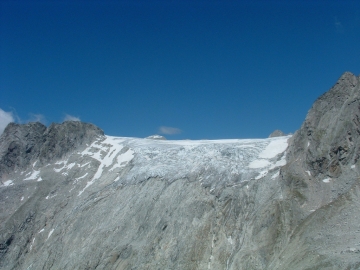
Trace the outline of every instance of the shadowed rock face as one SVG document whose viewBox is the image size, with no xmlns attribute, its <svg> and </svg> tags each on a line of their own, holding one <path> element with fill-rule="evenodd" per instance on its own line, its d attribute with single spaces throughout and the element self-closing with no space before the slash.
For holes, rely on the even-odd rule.
<svg viewBox="0 0 360 270">
<path fill-rule="evenodd" d="M 6 128 L 0 138 L 0 176 L 8 173 L 17 169 L 23 169 L 39 159 L 41 165 L 52 160 L 60 158 L 77 148 L 92 142 L 98 136 L 104 135 L 103 131 L 97 127 L 91 124 L 74 121 L 68 121 L 61 124 L 52 124 L 47 128 L 43 124 L 36 122 L 23 125 L 14 123 L 10 123 Z"/>
<path fill-rule="evenodd" d="M 30 163 L 38 158 L 43 141 L 43 134 L 47 127 L 38 122 L 22 125 L 11 123 L 7 126 L 0 138 L 0 175 L 6 174 L 19 168 L 23 168 L 28 167 Z"/>
<path fill-rule="evenodd" d="M 23 125 L 9 124 L 0 140 L 0 268 L 7 269 L 360 269 L 360 258 L 359 172 L 360 100 L 359 78 L 350 73 L 344 73 L 331 90 L 318 98 L 309 112 L 303 125 L 293 136 L 277 137 L 260 140 L 184 141 L 154 140 L 103 136 L 103 132 L 95 126 L 78 122 L 67 122 L 46 127 L 38 123 Z"/>
</svg>

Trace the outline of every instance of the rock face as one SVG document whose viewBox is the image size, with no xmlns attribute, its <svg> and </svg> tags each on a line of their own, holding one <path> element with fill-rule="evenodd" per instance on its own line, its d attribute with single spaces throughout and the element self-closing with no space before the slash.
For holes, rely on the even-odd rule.
<svg viewBox="0 0 360 270">
<path fill-rule="evenodd" d="M 9 124 L 4 131 L 2 136 L 0 138 L 0 173 L 1 175 L 9 173 L 17 169 L 23 169 L 27 167 L 32 162 L 38 158 L 43 141 L 43 134 L 47 128 L 39 122 L 36 123 L 30 123 L 25 125 L 21 125 L 13 123 Z"/>
<path fill-rule="evenodd" d="M 330 91 L 321 96 L 310 110 L 303 125 L 293 136 L 274 137 L 260 140 L 176 141 L 141 139 L 104 136 L 102 131 L 93 125 L 76 122 L 67 122 L 46 127 L 38 123 L 23 125 L 9 124 L 0 139 L 0 269 L 290 269 L 360 269 L 360 222 L 359 151 L 360 79 L 350 73 L 345 73 Z"/>
<path fill-rule="evenodd" d="M 304 123 L 291 139 L 291 142 L 287 151 L 287 165 L 283 167 L 281 172 L 283 191 L 288 199 L 285 203 L 287 209 L 291 209 L 288 215 L 294 231 L 289 243 L 289 248 L 282 255 L 288 258 L 287 266 L 294 265 L 300 255 L 303 259 L 298 262 L 298 269 L 360 269 L 359 248 L 360 219 L 357 208 L 360 202 L 359 197 L 359 185 L 360 121 L 360 78 L 346 71 L 329 91 L 318 98 L 309 111 Z M 295 246 L 300 251 L 296 254 L 290 249 Z"/>
<path fill-rule="evenodd" d="M 5 129 L 3 134 L 0 138 L 0 177 L 17 169 L 25 169 L 32 162 L 39 160 L 41 164 L 60 158 L 76 148 L 81 147 L 91 142 L 98 136 L 104 135 L 103 131 L 94 125 L 75 121 L 68 121 L 61 124 L 51 124 L 49 128 L 38 122 L 23 125 L 11 123 Z"/>
</svg>

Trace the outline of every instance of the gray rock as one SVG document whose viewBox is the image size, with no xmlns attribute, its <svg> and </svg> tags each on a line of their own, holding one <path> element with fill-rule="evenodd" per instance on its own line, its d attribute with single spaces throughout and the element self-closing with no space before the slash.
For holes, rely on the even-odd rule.
<svg viewBox="0 0 360 270">
<path fill-rule="evenodd" d="M 107 137 L 95 126 L 78 122 L 55 124 L 46 129 L 42 124 L 9 125 L 0 139 L 1 180 L 0 191 L 0 269 L 300 269 L 359 269 L 360 206 L 359 157 L 360 78 L 346 72 L 330 91 L 321 96 L 314 104 L 300 129 L 292 136 L 259 140 L 210 141 L 170 141 Z M 3 167 L 9 159 L 14 165 Z M 289 143 L 286 153 L 284 146 Z"/>
<path fill-rule="evenodd" d="M 286 136 L 287 135 L 280 130 L 276 130 L 272 132 L 269 136 L 269 138 L 276 137 Z"/>
<path fill-rule="evenodd" d="M 36 122 L 23 125 L 12 123 L 8 124 L 3 133 L 0 137 L 0 176 L 8 173 L 17 169 L 22 169 L 30 165 L 30 163 L 38 158 L 43 141 L 43 134 L 47 127 L 37 121 Z"/>
<path fill-rule="evenodd" d="M 25 168 L 39 159 L 39 164 L 45 164 L 55 159 L 61 158 L 70 152 L 85 146 L 90 143 L 96 138 L 104 135 L 103 131 L 92 124 L 85 123 L 74 121 L 67 121 L 61 124 L 51 124 L 48 128 L 39 122 L 35 122 L 22 125 L 14 123 L 10 123 L 6 128 L 0 138 L 0 176 L 10 173 L 12 171 Z"/>
<path fill-rule="evenodd" d="M 41 148 L 39 159 L 44 164 L 54 159 L 59 159 L 65 156 L 66 154 L 75 149 L 83 147 L 90 143 L 99 136 L 103 136 L 104 132 L 99 128 L 92 124 L 80 122 L 81 121 L 66 121 L 60 124 L 53 123 L 47 128 L 43 135 L 45 139 L 43 144 Z"/>
</svg>

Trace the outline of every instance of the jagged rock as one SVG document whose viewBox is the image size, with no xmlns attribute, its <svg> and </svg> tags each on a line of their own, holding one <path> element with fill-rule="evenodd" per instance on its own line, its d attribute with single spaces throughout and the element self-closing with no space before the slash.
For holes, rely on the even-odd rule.
<svg viewBox="0 0 360 270">
<path fill-rule="evenodd" d="M 275 137 L 279 137 L 287 135 L 280 130 L 276 130 L 272 132 L 269 136 L 269 138 Z"/>
<path fill-rule="evenodd" d="M 283 182 L 282 190 L 289 199 L 284 203 L 289 210 L 290 219 L 297 231 L 297 237 L 293 236 L 288 246 L 304 250 L 302 267 L 297 269 L 359 269 L 360 261 L 352 255 L 345 258 L 340 254 L 350 246 L 357 245 L 356 237 L 350 237 L 346 235 L 356 235 L 360 219 L 357 215 L 354 207 L 360 203 L 357 193 L 359 189 L 358 164 L 360 141 L 360 132 L 358 119 L 360 114 L 360 78 L 346 71 L 331 89 L 317 99 L 308 113 L 304 123 L 301 127 L 292 137 L 287 153 L 287 165 L 280 171 Z M 299 254 L 291 254 L 291 247 L 284 254 L 288 261 L 294 263 Z M 314 261 L 313 253 L 320 245 L 324 251 L 319 252 L 320 256 Z M 293 266 L 288 263 L 288 268 Z M 312 210 L 314 214 L 309 214 Z"/>
<path fill-rule="evenodd" d="M 303 125 L 294 135 L 257 140 L 189 141 L 170 141 L 102 136 L 102 131 L 94 126 L 78 122 L 74 123 L 55 124 L 46 129 L 38 124 L 31 127 L 11 124 L 0 139 L 1 161 L 12 160 L 15 165 L 8 167 L 6 173 L 0 174 L 0 269 L 234 269 L 293 269 L 360 269 L 359 248 L 360 218 L 358 211 L 360 203 L 359 150 L 360 79 L 350 73 L 345 73 L 334 87 L 318 99 L 310 110 Z M 30 143 L 22 130 L 32 130 Z M 19 139 L 12 136 L 15 130 L 21 130 Z M 26 154 L 27 144 L 33 147 Z M 9 147 L 13 140 L 16 148 Z"/>
<path fill-rule="evenodd" d="M 38 158 L 43 141 L 43 134 L 47 127 L 38 122 L 28 124 L 22 125 L 14 123 L 10 123 L 6 128 L 3 133 L 0 137 L 0 176 L 8 173 L 17 169 L 22 169 Z"/>
<path fill-rule="evenodd" d="M 17 169 L 23 169 L 38 160 L 40 165 L 55 159 L 59 159 L 75 149 L 90 143 L 96 138 L 104 135 L 103 131 L 92 124 L 85 123 L 74 121 L 67 121 L 61 124 L 51 124 L 48 128 L 39 122 L 35 122 L 23 125 L 14 123 L 10 123 L 6 128 L 0 138 L 0 177 L 4 174 L 6 174 Z"/>
<path fill-rule="evenodd" d="M 104 132 L 99 128 L 92 124 L 80 122 L 81 121 L 66 121 L 60 124 L 54 123 L 49 126 L 43 134 L 45 139 L 40 152 L 40 162 L 45 163 L 54 159 L 58 159 L 64 157 L 68 152 L 78 148 L 84 147 L 86 144 L 90 144 L 95 139 L 99 136 L 103 136 Z"/>
</svg>

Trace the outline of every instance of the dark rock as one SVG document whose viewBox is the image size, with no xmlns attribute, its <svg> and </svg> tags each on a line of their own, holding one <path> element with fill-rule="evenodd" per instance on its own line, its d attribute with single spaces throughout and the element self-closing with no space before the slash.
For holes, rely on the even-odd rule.
<svg viewBox="0 0 360 270">
<path fill-rule="evenodd" d="M 67 121 L 60 124 L 52 123 L 46 130 L 43 135 L 44 137 L 44 142 L 41 148 L 39 157 L 41 162 L 44 163 L 54 159 L 58 159 L 63 157 L 72 150 L 90 143 L 99 136 L 103 136 L 104 132 L 99 128 L 92 124 L 80 122 L 81 121 Z"/>
<path fill-rule="evenodd" d="M 43 124 L 36 122 L 25 124 L 20 124 L 12 123 L 8 124 L 0 138 L 0 177 L 17 169 L 23 169 L 38 160 L 43 164 L 53 159 L 58 159 L 77 148 L 83 146 L 92 142 L 96 137 L 104 135 L 103 131 L 94 125 L 86 123 L 74 121 L 67 121 L 61 124 L 52 124 L 47 128 Z"/>
<path fill-rule="evenodd" d="M 0 176 L 8 173 L 19 168 L 24 168 L 32 162 L 37 159 L 42 145 L 44 140 L 43 134 L 47 127 L 37 121 L 32 123 L 24 124 L 24 125 L 13 123 L 8 124 L 0 138 Z"/>
</svg>

